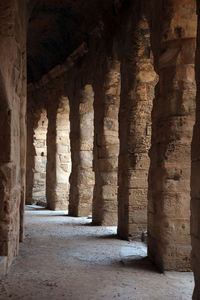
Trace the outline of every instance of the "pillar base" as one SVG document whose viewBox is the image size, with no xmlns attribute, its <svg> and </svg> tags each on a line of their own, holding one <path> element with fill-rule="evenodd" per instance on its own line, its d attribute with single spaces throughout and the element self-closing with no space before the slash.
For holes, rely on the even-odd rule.
<svg viewBox="0 0 200 300">
<path fill-rule="evenodd" d="M 4 277 L 7 273 L 7 256 L 0 256 L 0 278 Z"/>
</svg>

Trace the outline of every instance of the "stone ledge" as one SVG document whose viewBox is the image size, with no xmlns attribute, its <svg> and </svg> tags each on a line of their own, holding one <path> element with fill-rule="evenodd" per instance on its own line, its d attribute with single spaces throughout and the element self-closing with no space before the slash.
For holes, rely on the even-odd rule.
<svg viewBox="0 0 200 300">
<path fill-rule="evenodd" d="M 0 278 L 6 275 L 7 273 L 7 256 L 0 256 Z"/>
</svg>

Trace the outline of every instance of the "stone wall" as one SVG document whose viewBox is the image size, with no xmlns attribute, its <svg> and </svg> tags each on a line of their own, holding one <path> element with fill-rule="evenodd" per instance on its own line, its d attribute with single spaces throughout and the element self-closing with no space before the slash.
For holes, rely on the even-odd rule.
<svg viewBox="0 0 200 300">
<path fill-rule="evenodd" d="M 200 117 L 200 100 L 199 102 L 200 94 L 200 4 L 197 0 L 198 25 L 197 43 L 196 58 L 196 79 L 197 87 L 196 110 L 196 120 L 194 128 L 192 146 L 192 154 L 191 177 L 191 228 L 192 250 L 192 267 L 194 274 L 195 283 L 195 287 L 193 297 L 194 300 L 198 300 L 200 297 L 200 239 L 199 235 L 200 225 L 200 220 L 199 216 L 200 210 L 200 187 L 199 183 L 200 173 Z"/>
<path fill-rule="evenodd" d="M 26 99 L 26 83 L 25 79 L 26 65 L 26 10 L 25 1 L 1 1 L 0 6 L 0 42 L 1 46 L 0 51 L 0 141 L 1 148 L 0 159 L 0 256 L 7 256 L 7 266 L 9 266 L 14 256 L 18 254 L 19 240 L 23 238 L 23 215 L 25 195 L 24 186 L 25 188 L 25 177 L 26 138 L 25 123 Z"/>
</svg>

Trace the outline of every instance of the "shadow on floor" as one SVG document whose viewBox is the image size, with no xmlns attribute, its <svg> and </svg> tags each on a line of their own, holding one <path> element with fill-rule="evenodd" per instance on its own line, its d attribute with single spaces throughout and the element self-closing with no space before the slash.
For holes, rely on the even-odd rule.
<svg viewBox="0 0 200 300">
<path fill-rule="evenodd" d="M 148 257 L 134 256 L 130 256 L 122 258 L 118 263 L 119 266 L 124 266 L 122 267 L 129 268 L 135 270 L 143 270 L 152 272 L 160 274 L 162 273 L 152 262 Z"/>
</svg>

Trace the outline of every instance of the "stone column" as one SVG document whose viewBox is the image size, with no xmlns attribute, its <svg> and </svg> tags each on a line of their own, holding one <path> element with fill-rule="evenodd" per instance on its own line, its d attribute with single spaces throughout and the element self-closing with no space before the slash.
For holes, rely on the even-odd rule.
<svg viewBox="0 0 200 300">
<path fill-rule="evenodd" d="M 48 125 L 47 134 L 47 155 L 46 176 L 46 192 L 47 208 L 53 210 L 57 209 L 56 208 L 56 177 L 56 119 L 57 115 L 58 103 L 54 102 L 54 103 L 48 105 L 47 110 Z"/>
<path fill-rule="evenodd" d="M 196 9 L 195 0 L 172 1 L 167 0 L 162 3 L 156 0 L 152 2 L 152 42 L 155 60 L 155 67 L 159 77 L 159 82 L 156 88 L 156 94 L 153 106 L 152 119 L 152 143 L 150 153 L 149 193 L 148 220 L 148 256 L 163 270 L 174 270 L 185 271 L 190 269 L 190 253 L 191 249 L 190 232 L 190 186 L 191 144 L 194 119 L 196 89 L 194 71 L 194 61 L 196 42 Z"/>
<path fill-rule="evenodd" d="M 34 150 L 34 158 L 33 175 L 32 198 L 32 203 L 39 205 L 46 206 L 46 172 L 47 150 L 46 142 L 47 134 L 47 130 L 48 122 L 46 112 L 43 108 L 43 110 L 37 110 L 33 115 L 28 117 L 35 117 L 34 128 L 33 144 Z"/>
<path fill-rule="evenodd" d="M 200 217 L 199 219 L 200 211 L 200 186 L 199 182 L 200 174 L 200 100 L 200 41 L 200 4 L 197 0 L 198 25 L 197 43 L 196 58 L 196 79 L 197 87 L 196 110 L 196 120 L 194 128 L 193 138 L 192 145 L 192 156 L 191 179 L 191 227 L 192 249 L 192 267 L 194 274 L 195 283 L 195 287 L 193 297 L 194 300 L 200 299 Z"/>
<path fill-rule="evenodd" d="M 0 78 L 0 88 L 1 92 L 0 99 L 0 144 L 5 146 L 1 148 L 0 155 L 0 256 L 8 256 L 9 240 L 8 242 L 9 225 L 8 221 L 9 219 L 9 215 L 11 212 L 9 208 L 9 201 L 10 201 L 9 197 L 12 190 L 11 179 L 12 171 L 10 163 L 11 157 L 11 116 L 10 112 L 9 107 L 7 107 L 6 99 L 6 95 L 4 87 L 4 83 L 2 81 L 3 78 Z M 16 198 L 19 204 L 18 198 L 20 193 L 18 191 Z"/>
<path fill-rule="evenodd" d="M 37 204 L 46 206 L 46 169 L 47 151 L 46 149 L 47 127 L 48 119 L 47 121 L 46 111 L 43 109 L 38 107 L 36 108 L 34 104 L 34 98 L 29 91 L 28 96 L 27 122 L 27 156 L 26 189 L 26 204 Z"/>
<path fill-rule="evenodd" d="M 119 207 L 118 216 L 118 236 L 124 239 L 128 239 L 141 238 L 143 232 L 147 231 L 147 200 L 149 161 L 148 152 L 150 147 L 151 135 L 151 115 L 154 93 L 154 89 L 156 82 L 156 74 L 154 70 L 152 57 L 150 49 L 150 34 L 147 20 L 143 17 L 139 17 L 139 9 L 137 9 L 137 15 L 133 16 L 128 26 L 130 28 L 127 32 L 127 39 L 123 55 L 121 72 L 122 80 L 119 121 L 120 123 L 120 129 L 119 133 L 120 141 L 119 170 L 119 184 L 118 203 Z"/>
<path fill-rule="evenodd" d="M 106 70 L 103 71 L 95 83 L 94 119 L 94 131 L 95 135 L 94 146 L 94 161 L 95 181 L 93 205 L 93 223 L 98 225 L 111 226 L 117 225 L 117 195 L 118 185 L 117 180 L 118 160 L 119 150 L 118 127 L 118 116 L 119 110 L 121 78 L 120 77 L 120 63 L 116 60 L 109 59 L 111 60 L 107 62 Z"/>
<path fill-rule="evenodd" d="M 71 168 L 70 158 L 69 135 L 69 107 L 67 98 L 64 98 L 57 101 L 59 102 L 53 102 L 47 106 L 48 127 L 47 138 L 47 158 L 46 181 L 46 186 L 47 208 L 54 210 L 67 210 L 68 206 L 69 179 L 69 175 Z"/>
<path fill-rule="evenodd" d="M 20 242 L 22 242 L 24 238 L 24 213 L 25 209 L 26 193 L 26 166 L 27 144 L 27 118 L 26 120 L 27 114 L 27 85 L 26 78 L 27 74 L 26 47 L 26 39 L 24 42 L 24 46 L 22 70 L 22 86 L 20 98 L 21 99 L 20 122 L 20 151 L 21 173 L 21 193 L 20 214 Z M 26 37 L 26 28 L 24 28 L 24 34 Z"/>
<path fill-rule="evenodd" d="M 56 170 L 57 182 L 56 191 L 57 203 L 56 205 L 58 209 L 64 210 L 68 209 L 69 199 L 69 189 L 70 191 L 69 179 L 71 171 L 71 161 L 70 138 L 70 130 L 69 113 L 70 115 L 69 101 L 67 97 L 61 97 L 59 105 L 57 112 L 56 129 L 57 130 L 56 135 Z"/>
<path fill-rule="evenodd" d="M 35 122 L 35 109 L 33 105 L 32 106 L 33 100 L 32 95 L 33 94 L 28 91 L 28 95 L 27 96 L 28 100 L 27 107 L 27 154 L 26 160 L 27 158 L 26 169 L 26 204 L 29 205 L 33 204 L 32 192 L 33 188 L 34 162 L 34 147 L 33 143 L 34 131 L 34 123 L 37 123 L 38 121 Z"/>
<path fill-rule="evenodd" d="M 92 204 L 94 183 L 93 160 L 93 150 L 94 124 L 94 114 L 93 110 L 94 94 L 92 86 L 88 83 L 82 90 L 78 92 L 76 99 L 72 104 L 71 125 L 71 136 L 72 158 L 72 171 L 70 183 L 71 183 L 70 197 L 69 210 L 69 214 L 73 216 L 82 216 L 82 217 L 90 215 L 92 212 Z"/>
</svg>

